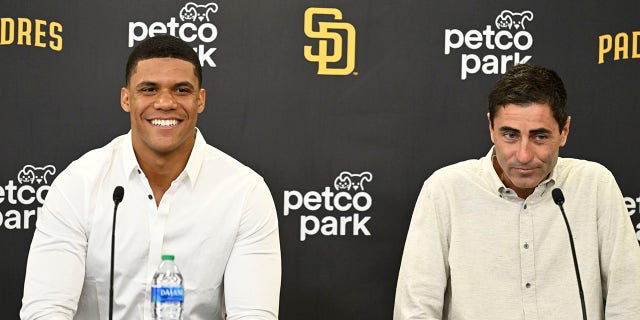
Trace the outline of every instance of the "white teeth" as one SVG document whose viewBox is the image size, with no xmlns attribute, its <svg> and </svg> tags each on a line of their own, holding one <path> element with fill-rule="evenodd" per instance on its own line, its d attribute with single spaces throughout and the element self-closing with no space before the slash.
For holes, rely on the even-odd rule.
<svg viewBox="0 0 640 320">
<path fill-rule="evenodd" d="M 154 119 L 150 121 L 152 122 L 151 123 L 156 126 L 161 126 L 166 127 L 175 126 L 178 124 L 178 120 L 172 119 L 168 120 Z"/>
</svg>

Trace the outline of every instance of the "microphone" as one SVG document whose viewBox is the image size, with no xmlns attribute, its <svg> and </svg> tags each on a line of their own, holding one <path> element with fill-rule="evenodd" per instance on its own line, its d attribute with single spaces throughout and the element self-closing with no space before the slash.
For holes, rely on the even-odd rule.
<svg viewBox="0 0 640 320">
<path fill-rule="evenodd" d="M 584 297 L 580 274 L 574 245 L 572 233 L 564 210 L 563 205 L 565 201 L 564 196 L 560 188 L 556 188 L 552 190 L 552 197 L 555 204 L 559 206 L 560 209 L 565 222 L 569 237 L 573 260 L 578 286 L 579 294 L 581 303 L 583 318 L 585 320 L 587 320 L 586 310 Z"/>
<path fill-rule="evenodd" d="M 112 320 L 113 314 L 113 291 L 114 269 L 114 255 L 115 239 L 116 217 L 118 206 L 123 199 L 124 195 L 124 189 L 121 185 L 114 188 L 113 196 L 114 206 L 112 231 L 111 248 L 110 271 L 109 304 L 109 320 Z"/>
</svg>

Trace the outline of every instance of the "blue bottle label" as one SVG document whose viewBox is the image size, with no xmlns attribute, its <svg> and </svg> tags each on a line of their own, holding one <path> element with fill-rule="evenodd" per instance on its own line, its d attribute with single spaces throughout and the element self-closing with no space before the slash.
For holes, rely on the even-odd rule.
<svg viewBox="0 0 640 320">
<path fill-rule="evenodd" d="M 152 295 L 151 299 L 152 303 L 175 302 L 184 302 L 184 290 L 183 286 L 175 286 L 155 287 L 155 285 L 152 289 Z"/>
</svg>

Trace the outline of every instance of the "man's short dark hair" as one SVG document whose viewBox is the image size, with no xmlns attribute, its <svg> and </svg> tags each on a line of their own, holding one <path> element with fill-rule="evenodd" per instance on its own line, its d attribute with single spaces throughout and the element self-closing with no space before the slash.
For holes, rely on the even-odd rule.
<svg viewBox="0 0 640 320">
<path fill-rule="evenodd" d="M 489 95 L 489 111 L 491 126 L 493 127 L 494 119 L 499 107 L 503 107 L 508 104 L 513 104 L 525 106 L 531 103 L 548 104 L 557 123 L 558 123 L 560 132 L 565 127 L 568 115 L 566 110 L 567 106 L 567 94 L 563 83 L 561 79 L 555 71 L 539 66 L 527 64 L 521 64 L 513 67 L 504 74 L 494 86 Z"/>
<path fill-rule="evenodd" d="M 202 87 L 202 70 L 198 56 L 194 50 L 184 41 L 176 37 L 169 35 L 160 35 L 146 39 L 138 44 L 129 55 L 126 67 L 126 84 L 129 85 L 129 81 L 139 61 L 154 58 L 177 58 L 192 63 L 194 67 L 194 72 L 198 80 L 198 85 Z"/>
</svg>

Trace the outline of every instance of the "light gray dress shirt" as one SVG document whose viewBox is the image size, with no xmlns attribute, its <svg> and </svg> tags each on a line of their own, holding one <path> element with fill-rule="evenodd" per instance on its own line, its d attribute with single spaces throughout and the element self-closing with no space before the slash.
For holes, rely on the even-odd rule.
<svg viewBox="0 0 640 320">
<path fill-rule="evenodd" d="M 204 319 L 225 319 L 277 320 L 281 271 L 277 216 L 270 192 L 259 175 L 222 152 L 207 144 L 198 129 L 195 144 L 185 169 L 171 185 L 157 206 L 147 179 L 139 167 L 133 150 L 130 133 L 117 138 L 103 148 L 93 150 L 71 164 L 53 182 L 38 220 L 28 259 L 21 319 L 108 319 L 110 254 L 114 187 L 119 185 L 125 188 L 124 198 L 118 209 L 116 233 L 114 291 L 114 319 L 151 319 L 150 289 L 152 277 L 160 262 L 161 254 L 173 254 L 184 278 L 185 296 L 183 319 Z"/>
<path fill-rule="evenodd" d="M 492 149 L 484 158 L 466 161 L 437 170 L 424 184 L 415 207 L 405 245 L 397 285 L 394 320 L 440 319 L 506 320 L 561 319 L 582 319 L 581 305 L 568 234 L 561 212 L 552 199 L 551 190 L 561 188 L 565 198 L 564 208 L 573 234 L 589 320 L 640 319 L 640 251 L 622 195 L 611 173 L 599 164 L 583 160 L 559 158 L 549 178 L 542 182 L 528 198 L 523 200 L 501 182 L 492 165 Z"/>
</svg>

